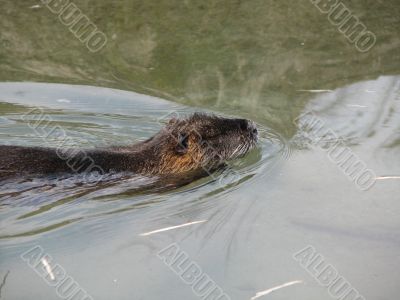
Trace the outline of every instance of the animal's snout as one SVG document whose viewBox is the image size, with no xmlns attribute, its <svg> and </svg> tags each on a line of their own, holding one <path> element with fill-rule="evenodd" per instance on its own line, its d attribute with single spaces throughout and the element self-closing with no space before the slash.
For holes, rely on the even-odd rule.
<svg viewBox="0 0 400 300">
<path fill-rule="evenodd" d="M 248 124 L 249 130 L 253 135 L 257 136 L 258 132 L 256 124 L 252 121 L 249 121 L 249 126 Z"/>
</svg>

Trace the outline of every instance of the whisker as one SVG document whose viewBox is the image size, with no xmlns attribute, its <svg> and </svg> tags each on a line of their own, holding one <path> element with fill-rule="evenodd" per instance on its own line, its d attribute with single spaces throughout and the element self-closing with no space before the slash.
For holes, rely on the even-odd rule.
<svg viewBox="0 0 400 300">
<path fill-rule="evenodd" d="M 242 145 L 239 144 L 230 156 L 230 158 L 234 157 L 236 153 L 236 152 L 240 151 L 240 149 Z"/>
</svg>

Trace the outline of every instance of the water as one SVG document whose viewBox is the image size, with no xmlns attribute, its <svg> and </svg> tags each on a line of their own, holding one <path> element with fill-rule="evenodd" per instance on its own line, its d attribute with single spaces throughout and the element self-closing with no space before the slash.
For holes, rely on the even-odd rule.
<svg viewBox="0 0 400 300">
<path fill-rule="evenodd" d="M 211 2 L 197 4 L 190 0 L 182 2 L 106 1 L 94 4 L 75 2 L 110 38 L 105 48 L 94 54 L 88 51 L 48 9 L 36 3 L 4 1 L 1 13 L 0 82 L 0 144 L 57 146 L 62 129 L 70 138 L 71 146 L 83 148 L 136 143 L 156 133 L 172 113 L 186 114 L 201 111 L 249 118 L 257 122 L 260 133 L 260 144 L 245 157 L 231 162 L 231 168 L 180 188 L 167 191 L 150 190 L 142 191 L 137 188 L 151 183 L 149 178 L 112 175 L 99 184 L 81 185 L 79 176 L 3 184 L 0 191 L 0 271 L 1 295 L 6 299 L 58 299 L 56 281 L 52 281 L 43 261 L 37 266 L 52 284 L 48 285 L 19 255 L 39 244 L 49 256 L 50 271 L 58 264 L 94 299 L 199 299 L 193 289 L 157 256 L 160 250 L 174 243 L 214 281 L 232 299 L 250 299 L 258 293 L 292 281 L 302 281 L 273 291 L 259 299 L 336 299 L 309 269 L 305 268 L 292 256 L 309 245 L 323 256 L 321 267 L 330 264 L 366 299 L 395 299 L 398 294 L 400 258 L 400 206 L 398 202 L 400 189 L 400 108 L 399 3 L 385 0 L 385 8 L 376 1 L 353 1 L 345 4 L 378 36 L 377 44 L 368 53 L 361 53 L 308 1 L 293 3 L 289 1 Z M 330 147 L 347 152 L 375 177 L 367 184 L 336 160 Z M 28 126 L 39 112 L 47 116 L 56 130 L 45 139 Z M 321 125 L 322 133 L 310 130 L 310 120 Z"/>
</svg>

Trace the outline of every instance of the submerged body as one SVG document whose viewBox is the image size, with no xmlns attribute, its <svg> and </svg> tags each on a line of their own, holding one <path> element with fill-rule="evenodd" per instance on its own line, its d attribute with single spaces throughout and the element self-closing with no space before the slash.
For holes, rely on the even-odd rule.
<svg viewBox="0 0 400 300">
<path fill-rule="evenodd" d="M 103 174 L 113 172 L 129 172 L 149 176 L 167 176 L 191 173 L 208 173 L 223 165 L 225 161 L 244 155 L 257 144 L 257 129 L 253 122 L 243 119 L 231 119 L 197 113 L 185 119 L 171 119 L 168 124 L 153 137 L 143 142 L 129 146 L 82 150 L 76 149 L 48 148 L 15 146 L 0 146 L 0 179 L 15 177 L 33 177 L 71 173 L 96 173 Z"/>
</svg>

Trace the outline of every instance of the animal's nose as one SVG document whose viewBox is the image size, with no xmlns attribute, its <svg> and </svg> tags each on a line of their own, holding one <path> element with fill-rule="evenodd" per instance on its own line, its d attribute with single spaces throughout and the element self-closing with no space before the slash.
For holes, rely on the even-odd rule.
<svg viewBox="0 0 400 300">
<path fill-rule="evenodd" d="M 248 122 L 249 131 L 254 134 L 257 135 L 258 131 L 255 123 L 251 121 Z"/>
<path fill-rule="evenodd" d="M 249 128 L 250 133 L 252 137 L 253 138 L 257 140 L 258 138 L 258 131 L 255 123 L 251 121 L 250 121 L 248 126 Z"/>
</svg>

